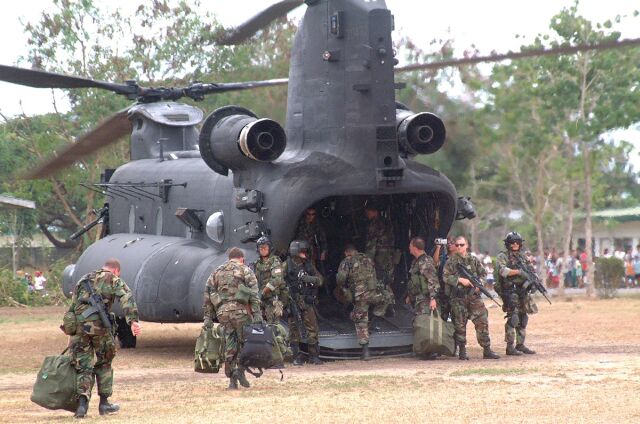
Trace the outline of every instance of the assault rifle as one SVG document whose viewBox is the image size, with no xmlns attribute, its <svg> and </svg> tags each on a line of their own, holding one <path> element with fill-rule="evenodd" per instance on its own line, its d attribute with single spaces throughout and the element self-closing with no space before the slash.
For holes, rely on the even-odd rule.
<svg viewBox="0 0 640 424">
<path fill-rule="evenodd" d="M 534 293 L 536 290 L 540 292 L 547 301 L 552 304 L 547 296 L 547 290 L 541 282 L 536 272 L 532 269 L 530 265 L 524 263 L 520 255 L 516 255 L 518 268 L 521 272 L 523 277 L 526 279 L 522 286 L 524 290 Z"/>
<path fill-rule="evenodd" d="M 100 223 L 102 223 L 108 220 L 109 207 L 105 203 L 105 206 L 99 210 L 93 209 L 92 213 L 97 216 L 97 218 L 84 226 L 79 230 L 70 236 L 70 240 L 75 240 L 87 232 Z"/>
<path fill-rule="evenodd" d="M 490 299 L 500 307 L 503 306 L 499 303 L 498 303 L 492 294 L 484 287 L 479 279 L 475 276 L 464 266 L 459 262 L 456 266 L 459 275 L 469 280 L 475 289 L 476 288 L 483 294 Z"/>
<path fill-rule="evenodd" d="M 91 285 L 89 278 L 83 278 L 81 282 L 82 286 L 87 290 L 89 297 L 86 302 L 91 306 L 81 314 L 83 318 L 87 318 L 94 313 L 98 313 L 100 319 L 103 325 L 106 329 L 111 330 L 112 328 L 112 324 L 107 312 L 102 296 L 96 293 Z"/>
</svg>

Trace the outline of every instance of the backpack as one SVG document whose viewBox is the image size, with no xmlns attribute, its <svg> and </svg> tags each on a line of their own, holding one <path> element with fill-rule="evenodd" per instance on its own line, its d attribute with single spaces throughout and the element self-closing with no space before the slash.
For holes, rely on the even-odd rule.
<svg viewBox="0 0 640 424">
<path fill-rule="evenodd" d="M 45 408 L 54 410 L 59 409 L 63 409 L 71 412 L 75 412 L 78 406 L 77 383 L 77 372 L 72 362 L 72 357 L 64 354 L 68 348 L 59 355 L 46 357 L 37 376 L 30 399 L 33 402 Z"/>
<path fill-rule="evenodd" d="M 284 325 L 278 323 L 276 324 L 268 324 L 268 326 L 272 328 L 275 342 L 273 346 L 272 354 L 272 358 L 274 365 L 278 365 L 282 366 L 285 359 L 289 359 L 293 356 L 291 350 L 289 346 L 289 335 L 287 330 Z"/>
<path fill-rule="evenodd" d="M 222 363 L 224 362 L 224 341 L 219 324 L 215 323 L 210 329 L 203 328 L 196 342 L 194 354 L 194 368 L 195 372 L 204 373 L 218 373 Z"/>
<path fill-rule="evenodd" d="M 279 351 L 274 334 L 273 326 L 260 323 L 247 324 L 244 328 L 244 343 L 238 357 L 239 364 L 248 370 L 252 374 L 258 377 L 262 374 L 262 370 L 278 364 L 274 359 L 274 350 Z M 258 372 L 251 371 L 250 368 L 258 368 Z"/>
</svg>

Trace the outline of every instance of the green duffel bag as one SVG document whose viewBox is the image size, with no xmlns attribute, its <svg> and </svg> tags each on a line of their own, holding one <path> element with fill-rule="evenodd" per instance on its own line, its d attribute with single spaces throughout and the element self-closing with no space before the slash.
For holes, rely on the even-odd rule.
<svg viewBox="0 0 640 424">
<path fill-rule="evenodd" d="M 292 354 L 291 350 L 289 346 L 289 335 L 287 329 L 280 323 L 275 324 L 268 324 L 268 326 L 272 327 L 274 339 L 275 342 L 273 346 L 272 353 L 272 358 L 275 365 L 282 366 L 285 360 L 289 360 L 292 358 Z"/>
<path fill-rule="evenodd" d="M 195 372 L 204 373 L 218 373 L 224 361 L 224 338 L 219 324 L 215 323 L 210 329 L 203 328 L 196 342 L 194 354 L 194 368 Z"/>
<path fill-rule="evenodd" d="M 443 321 L 437 311 L 433 311 L 429 314 L 423 314 L 417 315 L 414 319 L 414 335 L 413 352 L 417 354 L 439 353 L 443 355 L 453 356 L 455 348 L 454 335 L 454 327 L 453 322 Z"/>
<path fill-rule="evenodd" d="M 54 410 L 63 409 L 68 411 L 75 412 L 78 406 L 77 385 L 77 372 L 72 362 L 72 357 L 64 354 L 68 348 L 63 351 L 61 355 L 46 357 L 38 374 L 31 396 L 31 401 L 45 408 Z"/>
</svg>

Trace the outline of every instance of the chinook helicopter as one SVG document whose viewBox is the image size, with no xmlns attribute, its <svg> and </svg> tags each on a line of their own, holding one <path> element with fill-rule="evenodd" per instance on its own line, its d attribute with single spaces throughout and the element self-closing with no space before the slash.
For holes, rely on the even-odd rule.
<svg viewBox="0 0 640 424">
<path fill-rule="evenodd" d="M 288 0 L 275 3 L 244 24 L 221 36 L 220 44 L 238 44 L 294 8 L 306 3 L 306 10 L 293 42 L 288 79 L 218 84 L 197 83 L 184 88 L 145 88 L 134 83 L 118 84 L 35 70 L 0 65 L 0 80 L 35 87 L 105 89 L 138 101 L 133 106 L 117 113 L 30 173 L 29 177 L 42 179 L 130 133 L 130 161 L 117 168 L 104 170 L 101 181 L 86 186 L 104 193 L 107 200 L 97 219 L 71 237 L 75 237 L 102 222 L 103 237 L 88 247 L 76 263 L 65 268 L 63 290 L 68 296 L 81 276 L 102 266 L 106 258 L 115 257 L 122 262 L 122 276 L 134 292 L 142 320 L 156 322 L 201 322 L 204 286 L 210 273 L 227 259 L 225 250 L 234 245 L 244 249 L 248 262 L 257 258 L 255 240 L 268 234 L 276 251 L 285 255 L 304 211 L 311 206 L 320 212 L 323 226 L 327 229 L 330 254 L 326 262 L 328 280 L 340 262 L 344 245 L 354 240 L 362 250 L 366 228 L 363 211 L 368 202 L 375 202 L 393 225 L 400 261 L 396 267 L 396 281 L 400 288 L 410 259 L 407 249 L 410 236 L 421 235 L 432 250 L 434 239 L 446 237 L 454 221 L 475 216 L 470 200 L 460 196 L 447 176 L 414 160 L 417 155 L 436 153 L 446 140 L 446 127 L 440 118 L 430 112 L 415 112 L 395 101 L 395 90 L 403 87 L 393 79 L 396 72 L 547 54 L 550 50 L 466 58 L 456 61 L 412 65 L 398 69 L 392 44 L 393 17 L 382 0 Z M 288 84 L 286 127 L 236 104 L 219 108 L 207 116 L 197 107 L 175 102 L 184 96 L 199 101 L 207 94 Z M 329 293 L 321 293 L 319 305 L 320 351 L 323 357 L 342 358 L 359 357 L 360 351 L 353 325 L 346 312 Z M 373 355 L 397 355 L 411 352 L 413 312 L 403 305 L 394 317 L 374 318 L 370 346 Z M 122 347 L 135 347 L 135 338 L 125 325 L 119 325 L 118 333 Z M 592 46 L 558 48 L 553 54 L 596 48 Z"/>
</svg>

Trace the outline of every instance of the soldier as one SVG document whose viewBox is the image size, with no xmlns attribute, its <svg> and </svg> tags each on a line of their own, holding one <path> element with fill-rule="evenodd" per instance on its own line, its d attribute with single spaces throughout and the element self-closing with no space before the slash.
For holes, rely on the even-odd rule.
<svg viewBox="0 0 640 424">
<path fill-rule="evenodd" d="M 530 295 L 523 286 L 526 280 L 516 263 L 526 263 L 527 259 L 522 252 L 523 239 L 518 232 L 509 232 L 504 240 L 506 251 L 500 252 L 496 259 L 496 271 L 497 279 L 494 288 L 503 301 L 503 310 L 506 314 L 505 333 L 505 340 L 507 344 L 506 355 L 536 354 L 535 352 L 524 345 L 528 320 L 528 314 L 535 314 L 539 310 Z"/>
<path fill-rule="evenodd" d="M 469 319 L 474 323 L 478 342 L 483 348 L 483 359 L 499 359 L 498 355 L 491 350 L 488 326 L 488 312 L 481 298 L 481 294 L 477 288 L 473 289 L 473 284 L 466 278 L 460 276 L 456 265 L 461 264 L 485 284 L 486 271 L 478 259 L 468 253 L 468 244 L 466 238 L 459 235 L 456 239 L 456 245 L 457 250 L 446 262 L 443 275 L 445 282 L 449 285 L 451 308 L 455 330 L 454 337 L 459 350 L 459 360 L 469 360 L 466 349 L 466 326 Z"/>
<path fill-rule="evenodd" d="M 432 258 L 425 253 L 425 241 L 420 237 L 415 237 L 410 240 L 409 249 L 410 254 L 414 257 L 409 273 L 410 280 L 408 287 L 408 296 L 405 303 L 412 303 L 416 315 L 429 313 L 437 308 L 436 296 L 439 285 L 436 268 Z"/>
<path fill-rule="evenodd" d="M 303 240 L 295 240 L 290 243 L 289 252 L 289 257 L 284 264 L 283 270 L 290 294 L 290 301 L 289 308 L 297 308 L 300 313 L 300 317 L 308 335 L 307 341 L 309 350 L 310 362 L 315 365 L 323 364 L 319 357 L 318 336 L 319 329 L 315 307 L 317 292 L 317 288 L 323 285 L 323 280 L 320 274 L 309 259 L 310 246 Z M 293 365 L 303 365 L 305 359 L 299 349 L 301 335 L 294 314 L 290 312 L 289 317 L 289 322 L 291 346 L 294 357 Z"/>
<path fill-rule="evenodd" d="M 213 324 L 214 314 L 223 329 L 225 342 L 225 375 L 231 380 L 227 389 L 238 390 L 238 382 L 244 387 L 250 387 L 243 368 L 237 361 L 238 354 L 242 348 L 244 326 L 250 322 L 262 322 L 257 280 L 251 269 L 244 265 L 245 259 L 243 251 L 235 246 L 228 250 L 228 261 L 216 269 L 207 280 L 204 298 L 204 328 L 210 328 Z"/>
<path fill-rule="evenodd" d="M 325 230 L 319 222 L 317 216 L 317 211 L 314 207 L 310 207 L 305 212 L 304 218 L 298 223 L 295 234 L 295 240 L 303 240 L 307 242 L 310 249 L 309 254 L 309 258 L 313 263 L 317 267 L 326 260 L 328 249 L 327 239 Z"/>
<path fill-rule="evenodd" d="M 272 247 L 269 237 L 263 236 L 256 241 L 257 250 L 260 257 L 253 266 L 258 283 L 258 288 L 261 295 L 261 300 L 263 311 L 263 316 L 267 323 L 274 324 L 279 322 L 283 315 L 283 308 L 284 304 L 288 299 L 288 291 L 284 279 L 282 264 L 279 258 L 271 252 Z"/>
<path fill-rule="evenodd" d="M 369 345 L 369 320 L 368 316 L 369 306 L 374 305 L 374 315 L 383 316 L 388 305 L 392 300 L 392 296 L 384 286 L 378 283 L 373 262 L 365 255 L 357 251 L 353 244 L 348 244 L 344 251 L 345 259 L 340 263 L 336 279 L 337 286 L 343 290 L 345 298 L 353 301 L 354 307 L 350 317 L 355 324 L 358 341 L 362 349 L 361 360 L 370 360 Z"/>
<path fill-rule="evenodd" d="M 367 235 L 365 253 L 374 263 L 378 280 L 382 281 L 385 286 L 393 293 L 392 286 L 394 282 L 394 261 L 395 241 L 393 227 L 389 221 L 380 216 L 380 212 L 377 206 L 370 203 L 365 208 L 366 216 L 368 220 Z M 395 312 L 391 304 L 390 309 L 391 316 Z"/>
<path fill-rule="evenodd" d="M 124 281 L 120 279 L 120 262 L 116 259 L 112 258 L 107 260 L 101 269 L 84 276 L 76 285 L 68 312 L 74 314 L 77 325 L 77 332 L 70 337 L 70 347 L 77 372 L 77 393 L 79 397 L 79 404 L 75 414 L 76 419 L 86 417 L 94 379 L 96 379 L 100 398 L 99 409 L 100 416 L 119 411 L 119 405 L 109 403 L 108 398 L 112 395 L 113 373 L 111 365 L 116 353 L 113 331 L 115 327 L 104 323 L 101 312 L 104 318 L 111 316 L 111 307 L 117 298 L 124 312 L 126 321 L 135 337 L 141 333 L 136 302 L 131 291 Z M 90 304 L 91 293 L 84 281 L 88 281 L 98 303 L 104 305 L 102 311 Z M 94 352 L 97 360 L 93 363 Z"/>
</svg>

